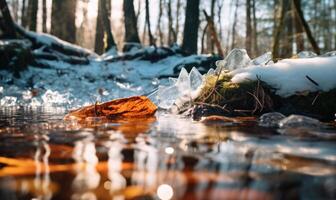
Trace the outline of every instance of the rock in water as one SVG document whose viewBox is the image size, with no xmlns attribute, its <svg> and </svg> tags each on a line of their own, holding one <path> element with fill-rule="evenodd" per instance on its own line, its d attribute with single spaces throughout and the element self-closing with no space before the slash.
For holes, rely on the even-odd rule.
<svg viewBox="0 0 336 200">
<path fill-rule="evenodd" d="M 131 118 L 143 118 L 152 117 L 155 113 L 157 109 L 156 105 L 153 104 L 147 97 L 143 96 L 135 96 L 133 97 L 125 98 L 113 100 L 105 103 L 92 105 L 80 108 L 71 112 L 65 116 L 64 120 L 68 120 L 74 117 L 80 120 L 84 120 L 90 117 L 100 117 L 108 119 L 117 119 L 121 120 Z"/>
<path fill-rule="evenodd" d="M 318 129 L 322 127 L 322 123 L 319 120 L 312 118 L 300 115 L 291 115 L 279 121 L 279 127 L 283 129 L 288 128 L 305 128 Z"/>
<path fill-rule="evenodd" d="M 262 115 L 259 119 L 259 126 L 268 127 L 278 127 L 280 121 L 286 117 L 282 114 L 278 112 L 269 112 L 271 113 L 266 113 Z"/>
<path fill-rule="evenodd" d="M 299 58 L 312 58 L 317 56 L 317 54 L 311 51 L 302 51 L 298 53 L 297 56 Z"/>
<path fill-rule="evenodd" d="M 322 57 L 331 57 L 336 56 L 336 51 L 331 51 L 329 52 L 328 52 L 322 55 Z"/>
</svg>

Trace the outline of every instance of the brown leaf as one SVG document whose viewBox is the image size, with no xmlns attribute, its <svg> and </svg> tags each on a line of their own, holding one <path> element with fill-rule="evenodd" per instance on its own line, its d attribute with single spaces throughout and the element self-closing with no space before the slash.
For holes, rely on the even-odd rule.
<svg viewBox="0 0 336 200">
<path fill-rule="evenodd" d="M 92 105 L 80 108 L 71 112 L 65 116 L 64 120 L 70 120 L 71 118 L 75 118 L 80 120 L 84 120 L 90 117 L 100 117 L 112 120 L 119 120 L 131 118 L 145 118 L 152 117 L 155 113 L 158 107 L 153 103 L 145 96 L 135 96 L 133 97 L 125 98 L 113 100 L 105 103 Z"/>
</svg>

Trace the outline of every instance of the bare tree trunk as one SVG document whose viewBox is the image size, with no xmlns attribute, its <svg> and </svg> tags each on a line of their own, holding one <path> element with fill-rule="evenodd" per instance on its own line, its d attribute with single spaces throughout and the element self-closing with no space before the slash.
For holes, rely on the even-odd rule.
<svg viewBox="0 0 336 200">
<path fill-rule="evenodd" d="M 176 35 L 175 40 L 174 42 L 176 43 L 178 39 L 179 33 L 179 24 L 180 14 L 181 0 L 177 0 L 176 11 L 176 16 L 175 20 L 176 18 L 175 27 L 175 37 Z"/>
<path fill-rule="evenodd" d="M 112 33 L 111 22 L 110 17 L 111 19 L 111 9 L 112 11 L 111 4 L 111 0 L 102 0 L 104 6 L 102 12 L 103 12 L 103 16 L 104 28 L 106 36 L 107 41 L 106 45 L 104 49 L 106 51 L 111 50 L 109 49 L 114 48 L 116 47 L 116 43 L 115 41 Z"/>
<path fill-rule="evenodd" d="M 251 0 L 246 0 L 246 36 L 245 45 L 247 52 L 251 54 L 252 50 L 252 32 L 251 15 Z"/>
<path fill-rule="evenodd" d="M 208 31 L 207 32 L 209 25 L 208 22 L 204 28 L 201 39 L 201 54 L 204 54 L 205 52 L 205 38 L 206 34 Z"/>
<path fill-rule="evenodd" d="M 217 1 L 217 16 L 219 27 L 219 36 L 222 40 L 223 35 L 222 24 L 222 10 L 224 3 L 223 5 L 224 0 L 221 0 Z"/>
<path fill-rule="evenodd" d="M 52 3 L 51 27 L 51 34 L 52 34 L 64 40 L 73 43 L 77 42 L 76 41 L 76 25 L 75 27 L 76 10 L 77 0 L 53 0 Z"/>
<path fill-rule="evenodd" d="M 220 42 L 218 38 L 217 31 L 216 31 L 214 23 L 211 17 L 209 16 L 208 15 L 204 9 L 203 11 L 209 26 L 209 32 L 211 33 L 211 37 L 212 43 L 214 43 L 215 44 L 218 51 L 218 53 L 222 58 L 224 55 L 223 50 L 221 46 Z"/>
<path fill-rule="evenodd" d="M 29 19 L 28 17 L 29 21 L 29 29 L 32 31 L 36 31 L 37 29 L 37 18 L 38 4 L 38 0 L 29 0 L 28 9 Z"/>
<path fill-rule="evenodd" d="M 253 39 L 252 45 L 253 43 L 253 52 L 256 57 L 259 53 L 258 46 L 258 36 L 257 23 L 256 12 L 256 8 L 255 1 L 257 0 L 252 0 L 252 4 L 253 20 L 253 29 L 252 33 Z"/>
<path fill-rule="evenodd" d="M 276 23 L 276 17 L 275 20 L 275 24 L 277 24 L 277 25 L 275 29 L 273 41 L 272 54 L 273 60 L 278 60 L 280 56 L 279 55 L 279 46 L 281 30 L 283 29 L 284 23 L 284 19 L 286 10 L 285 9 L 285 5 L 283 1 L 280 1 L 280 9 L 281 9 L 280 13 L 280 17 L 278 21 L 278 23 Z"/>
<path fill-rule="evenodd" d="M 103 7 L 104 6 L 103 3 L 104 3 L 103 0 L 98 0 L 98 6 L 97 21 L 96 26 L 95 43 L 95 52 L 98 54 L 102 54 L 104 51 L 104 34 L 103 17 L 103 11 L 102 13 Z"/>
<path fill-rule="evenodd" d="M 238 14 L 239 0 L 236 0 L 235 9 L 234 19 L 233 21 L 232 30 L 231 35 L 232 33 L 231 49 L 233 49 L 235 45 L 235 41 L 236 29 L 237 20 Z"/>
<path fill-rule="evenodd" d="M 200 1 L 198 0 L 187 0 L 186 14 L 185 21 L 183 38 L 182 49 L 187 53 L 192 54 L 196 54 L 197 52 L 198 31 L 199 23 L 199 5 Z"/>
<path fill-rule="evenodd" d="M 14 25 L 14 23 L 7 5 L 6 0 L 0 0 L 0 11 L 1 15 L 0 20 L 0 27 L 3 32 L 5 37 L 8 38 L 16 38 L 16 33 Z"/>
<path fill-rule="evenodd" d="M 309 41 L 315 52 L 315 53 L 320 54 L 320 49 L 312 34 L 308 24 L 304 18 L 304 16 L 301 7 L 301 0 L 293 0 L 294 4 L 294 6 L 296 13 L 297 14 L 301 24 L 303 27 L 307 35 Z"/>
<path fill-rule="evenodd" d="M 19 9 L 18 0 L 12 0 L 11 6 L 12 4 L 12 10 L 13 20 L 17 22 L 18 20 L 18 11 Z"/>
<path fill-rule="evenodd" d="M 95 52 L 99 54 L 101 54 L 107 51 L 116 46 L 116 44 L 113 37 L 111 29 L 110 21 L 111 9 L 111 1 L 109 0 L 99 0 L 98 3 L 98 9 L 97 24 L 96 28 L 95 47 Z"/>
<path fill-rule="evenodd" d="M 138 34 L 136 18 L 134 9 L 133 0 L 124 0 L 123 7 L 125 23 L 125 42 L 128 43 L 140 43 L 139 35 Z"/>
<path fill-rule="evenodd" d="M 48 32 L 47 29 L 47 9 L 46 0 L 43 0 L 42 3 L 42 31 L 46 33 Z"/>
<path fill-rule="evenodd" d="M 149 39 L 149 44 L 152 45 L 150 46 L 155 45 L 155 41 L 153 36 L 151 32 L 150 18 L 149 9 L 149 0 L 146 0 L 146 21 L 148 33 Z"/>
<path fill-rule="evenodd" d="M 173 24 L 172 11 L 171 0 L 168 0 L 168 6 L 167 4 L 168 8 L 168 45 L 170 45 L 175 41 L 177 40 L 174 38 L 176 38 L 175 33 L 173 28 Z"/>
<path fill-rule="evenodd" d="M 291 5 L 291 0 L 283 0 L 285 3 L 285 11 L 286 11 L 284 20 L 286 21 L 284 22 L 286 26 L 285 28 L 285 32 L 283 45 L 281 49 L 281 53 L 280 56 L 284 58 L 287 58 L 292 56 L 293 54 L 293 23 L 292 14 L 293 9 Z"/>
<path fill-rule="evenodd" d="M 214 53 L 214 49 L 213 38 L 212 38 L 213 36 L 212 31 L 210 27 L 212 25 L 209 25 L 209 28 L 207 30 L 207 52 L 210 53 Z M 214 8 L 216 1 L 217 0 L 211 0 L 210 11 L 210 16 L 207 17 L 210 17 L 212 22 L 214 21 Z"/>
<path fill-rule="evenodd" d="M 27 18 L 26 20 L 27 15 L 26 11 L 27 13 L 26 5 L 27 7 L 26 2 L 26 0 L 22 0 L 21 15 L 21 24 L 25 29 L 27 25 Z"/>
<path fill-rule="evenodd" d="M 336 49 L 336 23 L 334 25 L 334 49 Z M 334 11 L 335 19 L 334 20 L 336 21 L 336 0 L 334 0 Z"/>
<path fill-rule="evenodd" d="M 226 45 L 226 50 L 225 48 L 226 53 L 229 49 L 231 49 L 230 39 L 232 39 L 232 35 L 231 31 L 233 31 L 229 28 L 227 30 Z M 233 2 L 234 1 L 230 0 L 229 11 L 229 15 L 230 17 L 233 11 Z M 228 27 L 232 26 L 231 25 L 231 21 L 230 23 L 231 19 L 229 22 L 229 23 Z"/>
<path fill-rule="evenodd" d="M 159 45 L 162 46 L 163 44 L 163 35 L 161 27 L 161 22 L 163 11 L 163 3 L 162 1 L 164 0 L 159 0 L 159 11 L 157 24 L 156 31 L 157 36 L 155 37 L 159 38 Z"/>
<path fill-rule="evenodd" d="M 294 35 L 296 46 L 297 52 L 303 51 L 304 49 L 304 36 L 303 38 L 304 31 L 297 14 L 296 15 L 296 11 L 294 9 L 293 0 L 292 3 L 293 13 L 292 11 L 293 17 L 292 15 L 293 19 L 294 27 L 295 28 Z"/>
<path fill-rule="evenodd" d="M 141 2 L 143 2 L 139 0 L 137 6 L 138 4 L 137 11 L 136 13 L 135 13 L 137 25 L 138 25 L 138 21 L 141 11 Z"/>
</svg>

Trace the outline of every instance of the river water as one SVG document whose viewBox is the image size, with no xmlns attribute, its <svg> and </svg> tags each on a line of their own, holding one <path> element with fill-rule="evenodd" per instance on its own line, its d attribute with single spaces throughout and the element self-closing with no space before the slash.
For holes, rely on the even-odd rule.
<svg viewBox="0 0 336 200">
<path fill-rule="evenodd" d="M 0 109 L 0 199 L 199 199 L 336 199 L 336 139 L 280 134 L 274 129 L 260 127 L 251 119 L 238 124 L 224 123 L 209 125 L 159 111 L 155 117 L 150 119 L 103 123 L 96 119 L 80 124 L 74 121 L 62 121 L 67 111 L 61 108 L 40 108 L 8 107 Z"/>
</svg>

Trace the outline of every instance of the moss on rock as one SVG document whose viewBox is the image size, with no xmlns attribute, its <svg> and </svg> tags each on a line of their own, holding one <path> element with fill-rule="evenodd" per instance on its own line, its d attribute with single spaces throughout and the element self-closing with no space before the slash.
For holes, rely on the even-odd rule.
<svg viewBox="0 0 336 200">
<path fill-rule="evenodd" d="M 320 119 L 327 120 L 333 119 L 334 115 L 336 112 L 336 88 L 327 92 L 318 92 L 295 95 L 285 98 L 276 95 L 276 90 L 261 80 L 246 81 L 241 83 L 231 83 L 231 77 L 226 72 L 220 76 L 214 75 L 210 75 L 206 77 L 206 80 L 198 98 L 194 101 L 199 105 L 211 105 L 223 108 L 227 112 L 223 112 L 223 115 L 258 115 L 266 112 L 277 111 L 287 114 L 303 114 L 315 117 Z"/>
</svg>

